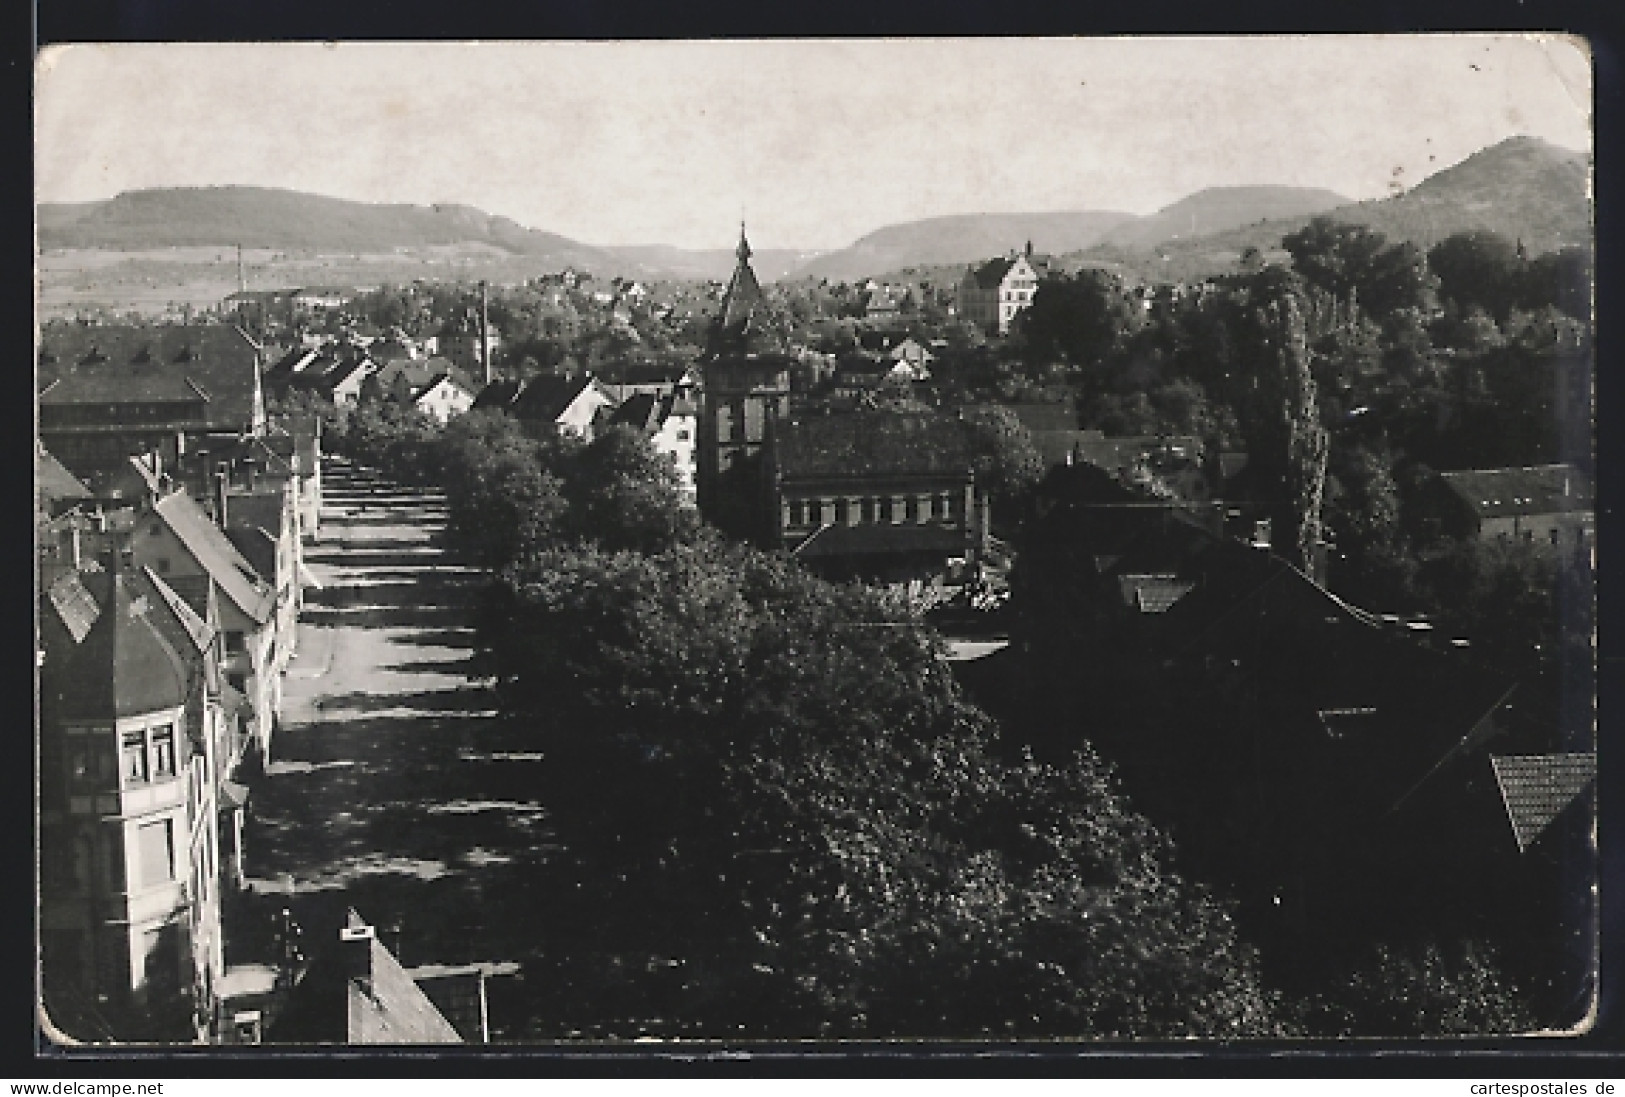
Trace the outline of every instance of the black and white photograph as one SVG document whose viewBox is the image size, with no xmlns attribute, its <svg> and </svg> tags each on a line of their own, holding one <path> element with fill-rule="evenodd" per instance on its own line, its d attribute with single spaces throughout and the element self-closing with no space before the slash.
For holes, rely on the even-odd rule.
<svg viewBox="0 0 1625 1097">
<path fill-rule="evenodd" d="M 34 70 L 35 1009 L 43 1039 L 62 1048 L 627 1048 L 898 1045 L 1126 1049 L 1515 1041 L 1549 1050 L 1593 1029 L 1598 1009 L 1592 52 L 1583 37 L 1522 33 L 1239 37 L 71 43 L 41 49 Z"/>
</svg>

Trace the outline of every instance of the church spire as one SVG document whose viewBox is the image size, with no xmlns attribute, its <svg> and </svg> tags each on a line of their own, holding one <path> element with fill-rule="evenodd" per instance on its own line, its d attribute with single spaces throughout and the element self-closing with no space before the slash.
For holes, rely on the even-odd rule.
<svg viewBox="0 0 1625 1097">
<path fill-rule="evenodd" d="M 741 264 L 747 263 L 753 254 L 746 237 L 745 223 L 742 219 L 741 224 L 741 231 L 739 243 L 736 249 L 736 256 Z"/>
</svg>

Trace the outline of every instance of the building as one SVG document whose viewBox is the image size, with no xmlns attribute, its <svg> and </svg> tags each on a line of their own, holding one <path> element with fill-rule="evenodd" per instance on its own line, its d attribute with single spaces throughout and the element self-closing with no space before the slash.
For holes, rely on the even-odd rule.
<svg viewBox="0 0 1625 1097">
<path fill-rule="evenodd" d="M 1594 540 L 1594 496 L 1588 480 L 1572 465 L 1556 464 L 1532 467 L 1470 470 L 1440 473 L 1441 480 L 1455 500 L 1453 532 L 1486 540 L 1521 541 L 1563 550 L 1588 551 Z"/>
<path fill-rule="evenodd" d="M 776 543 L 824 574 L 892 579 L 922 577 L 952 569 L 954 560 L 974 566 L 988 551 L 991 524 L 988 497 L 976 485 L 968 428 L 960 420 L 927 412 L 858 411 L 774 423 L 767 461 Z"/>
<path fill-rule="evenodd" d="M 590 375 L 569 376 L 539 375 L 525 380 L 497 380 L 483 388 L 470 406 L 472 410 L 502 410 L 523 422 L 548 426 L 590 442 L 599 421 L 615 406 L 615 401 L 603 385 Z"/>
<path fill-rule="evenodd" d="M 338 407 L 352 407 L 358 404 L 364 383 L 381 368 L 367 350 L 352 343 L 334 343 L 319 347 L 296 347 L 273 364 L 265 373 L 264 386 L 268 397 L 278 400 L 295 391 L 316 392 Z"/>
<path fill-rule="evenodd" d="M 990 334 L 1006 335 L 1015 316 L 1031 305 L 1040 275 L 1033 262 L 1031 241 L 1023 253 L 989 261 L 969 269 L 961 282 L 958 305 L 960 316 Z"/>
<path fill-rule="evenodd" d="M 40 609 L 40 952 L 46 1016 L 57 1030 L 81 1039 L 207 1040 L 215 1015 L 215 986 L 224 967 L 220 912 L 216 738 L 222 716 L 211 629 L 150 571 L 136 570 L 114 550 L 90 569 L 63 575 L 44 592 Z"/>
<path fill-rule="evenodd" d="M 38 362 L 39 437 L 54 456 L 94 489 L 97 478 L 121 467 L 128 457 L 156 455 L 165 467 L 172 466 L 203 438 L 262 434 L 266 417 L 262 388 L 263 348 L 242 329 L 232 325 L 177 325 L 150 327 L 112 326 L 75 328 L 49 333 L 41 343 Z"/>
<path fill-rule="evenodd" d="M 136 516 L 129 542 L 134 563 L 152 569 L 197 612 L 216 599 L 222 638 L 221 666 L 228 686 L 248 699 L 248 737 L 260 762 L 268 759 L 275 718 L 281 707 L 281 672 L 293 648 L 293 637 L 278 632 L 289 621 L 282 593 L 261 577 L 212 517 L 184 491 L 173 491 Z"/>
<path fill-rule="evenodd" d="M 752 254 L 742 226 L 736 253 L 737 264 L 708 332 L 706 348 L 699 361 L 702 383 L 697 462 L 700 509 L 712 515 L 726 509 L 722 479 L 738 463 L 760 455 L 770 421 L 789 416 L 791 403 L 791 374 L 798 360 L 789 350 L 783 330 L 772 315 L 749 260 Z"/>
<path fill-rule="evenodd" d="M 612 413 L 607 421 L 609 426 L 625 425 L 637 430 L 648 438 L 655 452 L 670 455 L 675 466 L 681 504 L 688 508 L 697 508 L 696 469 L 696 447 L 698 416 L 697 402 L 692 389 L 686 386 L 666 395 L 639 393 L 631 396 Z"/>
<path fill-rule="evenodd" d="M 411 397 L 412 407 L 442 425 L 450 419 L 471 409 L 476 395 L 468 386 L 449 373 L 442 373 L 433 378 Z"/>
<path fill-rule="evenodd" d="M 266 1043 L 333 1045 L 382 1044 L 407 1045 L 461 1043 L 464 1037 L 377 938 L 376 930 L 350 908 L 342 926 L 317 951 L 288 994 L 264 1035 Z"/>
</svg>

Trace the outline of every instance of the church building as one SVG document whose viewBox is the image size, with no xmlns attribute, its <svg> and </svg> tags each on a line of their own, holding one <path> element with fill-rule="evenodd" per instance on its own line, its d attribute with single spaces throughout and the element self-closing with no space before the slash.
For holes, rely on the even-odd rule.
<svg viewBox="0 0 1625 1097">
<path fill-rule="evenodd" d="M 752 254 L 742 226 L 736 254 L 738 262 L 707 337 L 707 345 L 698 363 L 702 381 L 697 454 L 698 500 L 701 511 L 714 522 L 727 512 L 753 507 L 760 490 L 761 476 L 742 477 L 738 483 L 727 484 L 726 477 L 740 462 L 759 459 L 771 421 L 786 418 L 790 412 L 792 367 L 797 359 L 790 353 L 784 330 L 774 319 L 749 261 Z"/>
</svg>

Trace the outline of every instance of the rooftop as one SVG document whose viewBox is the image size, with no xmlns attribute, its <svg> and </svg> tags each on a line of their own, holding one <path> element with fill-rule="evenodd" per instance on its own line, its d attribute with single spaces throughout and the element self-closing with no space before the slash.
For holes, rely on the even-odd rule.
<svg viewBox="0 0 1625 1097">
<path fill-rule="evenodd" d="M 958 419 L 931 412 L 899 412 L 879 410 L 862 410 L 848 413 L 784 422 L 775 426 L 774 452 L 777 469 L 782 477 L 897 475 L 965 475 L 971 470 L 973 458 L 967 426 Z"/>
<path fill-rule="evenodd" d="M 1590 510 L 1594 503 L 1589 481 L 1577 470 L 1563 463 L 1532 467 L 1471 470 L 1441 473 L 1444 482 L 1467 502 L 1480 517 L 1486 519 L 1517 515 L 1548 514 Z"/>
<path fill-rule="evenodd" d="M 76 404 L 178 403 L 199 405 L 206 426 L 234 430 L 254 421 L 257 408 L 259 345 L 235 325 L 173 325 L 149 327 L 111 326 L 78 327 L 50 333 L 42 341 L 38 360 L 41 408 Z"/>
</svg>

